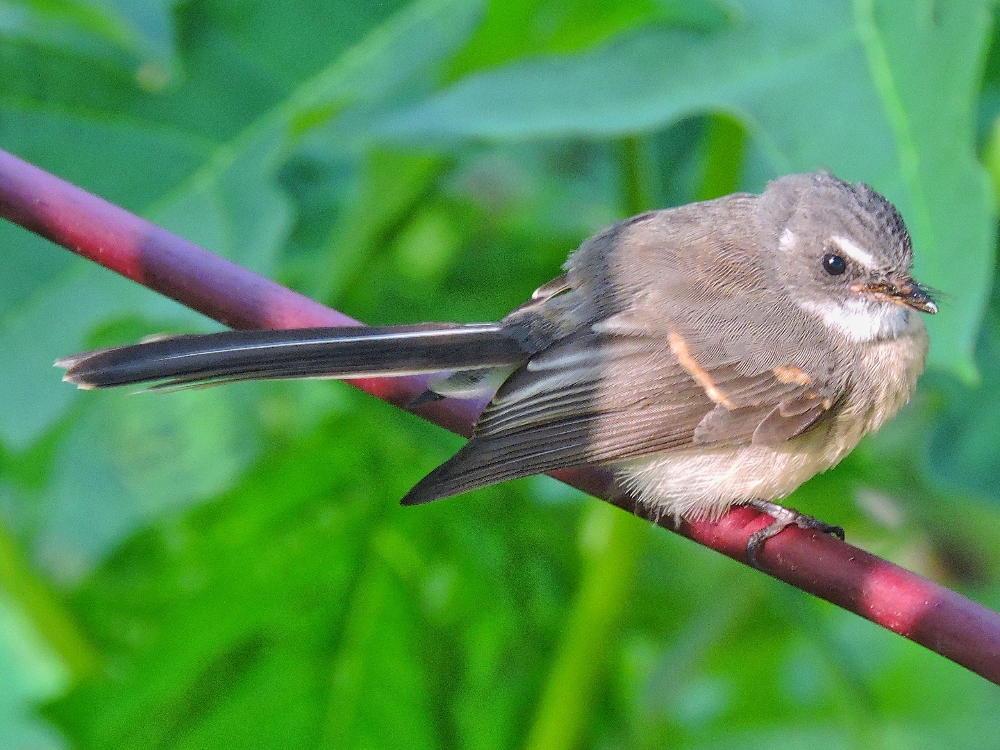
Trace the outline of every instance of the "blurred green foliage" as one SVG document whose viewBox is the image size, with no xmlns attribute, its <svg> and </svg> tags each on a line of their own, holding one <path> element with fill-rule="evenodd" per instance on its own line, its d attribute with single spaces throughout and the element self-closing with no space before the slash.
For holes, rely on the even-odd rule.
<svg viewBox="0 0 1000 750">
<path fill-rule="evenodd" d="M 395 500 L 461 441 L 334 382 L 247 384 L 158 396 L 74 392 L 50 366 L 55 357 L 160 331 L 209 330 L 214 324 L 6 223 L 1 225 L 0 313 L 0 748 L 157 748 L 993 747 L 1000 709 L 996 688 L 922 648 L 542 477 L 423 507 L 401 510 Z M 847 527 L 851 541 L 938 579 L 991 606 L 1000 606 L 1000 297 L 991 293 L 995 245 L 995 183 L 1000 182 L 1000 46 L 989 1 L 577 0 L 259 1 L 0 0 L 0 146 L 240 262 L 370 323 L 495 320 L 553 275 L 579 241 L 618 216 L 763 185 L 778 173 L 822 169 L 872 184 L 899 205 L 915 237 L 918 278 L 942 291 L 942 313 L 932 321 L 932 366 L 912 406 L 837 469 L 806 484 L 791 503 Z"/>
</svg>

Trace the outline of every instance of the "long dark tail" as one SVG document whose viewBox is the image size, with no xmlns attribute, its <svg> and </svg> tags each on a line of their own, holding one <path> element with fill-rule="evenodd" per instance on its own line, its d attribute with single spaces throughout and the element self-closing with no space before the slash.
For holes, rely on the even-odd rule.
<svg viewBox="0 0 1000 750">
<path fill-rule="evenodd" d="M 178 336 L 70 356 L 55 363 L 67 369 L 63 379 L 85 389 L 152 383 L 154 389 L 242 380 L 321 377 L 336 378 L 398 376 L 516 365 L 526 361 L 531 355 L 498 324 L 476 324 L 468 325 L 424 324 L 408 326 L 315 328 L 307 329 L 230 331 L 211 334 Z"/>
</svg>

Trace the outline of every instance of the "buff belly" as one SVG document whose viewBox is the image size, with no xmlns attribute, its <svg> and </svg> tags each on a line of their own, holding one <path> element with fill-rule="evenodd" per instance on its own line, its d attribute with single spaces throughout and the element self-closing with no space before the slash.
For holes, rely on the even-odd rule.
<svg viewBox="0 0 1000 750">
<path fill-rule="evenodd" d="M 619 466 L 616 473 L 621 486 L 636 496 L 641 503 L 657 513 L 692 520 L 717 519 L 733 505 L 755 499 L 778 500 L 788 495 L 812 476 L 829 468 L 851 449 L 831 455 L 812 440 L 800 440 L 778 448 L 750 445 L 736 449 L 722 449 L 710 451 L 677 451 L 650 457 Z"/>
<path fill-rule="evenodd" d="M 854 449 L 866 433 L 877 430 L 910 399 L 923 367 L 928 345 L 926 330 L 916 314 L 907 316 L 907 329 L 897 337 L 871 343 L 856 366 L 869 388 L 852 390 L 827 423 L 779 446 L 746 445 L 708 450 L 693 447 L 650 456 L 619 464 L 615 469 L 619 484 L 655 513 L 691 520 L 717 519 L 732 506 L 756 499 L 774 501 L 785 497 L 814 475 L 832 467 Z"/>
</svg>

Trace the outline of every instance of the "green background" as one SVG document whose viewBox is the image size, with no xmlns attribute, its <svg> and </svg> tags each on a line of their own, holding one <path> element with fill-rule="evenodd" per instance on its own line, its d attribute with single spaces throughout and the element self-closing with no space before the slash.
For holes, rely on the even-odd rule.
<svg viewBox="0 0 1000 750">
<path fill-rule="evenodd" d="M 246 384 L 156 396 L 75 392 L 50 365 L 59 356 L 156 332 L 212 330 L 216 325 L 4 222 L 0 241 L 0 748 L 853 748 L 996 747 L 1000 697 L 994 685 L 897 636 L 543 477 L 525 480 L 415 509 L 396 502 L 414 482 L 458 447 L 461 440 L 336 382 Z M 820 169 L 873 184 L 899 206 L 915 238 L 917 278 L 941 291 L 929 371 L 906 411 L 836 469 L 801 488 L 790 503 L 846 527 L 850 541 L 938 580 L 993 608 L 1000 604 L 1000 298 L 992 292 L 996 209 L 993 181 L 1000 179 L 1000 36 L 990 1 L 710 0 L 419 0 L 415 2 L 272 0 L 0 0 L 0 146 L 171 229 L 368 323 L 496 320 L 557 272 L 568 252 L 598 228 L 630 213 L 762 186 L 779 173 Z"/>
</svg>

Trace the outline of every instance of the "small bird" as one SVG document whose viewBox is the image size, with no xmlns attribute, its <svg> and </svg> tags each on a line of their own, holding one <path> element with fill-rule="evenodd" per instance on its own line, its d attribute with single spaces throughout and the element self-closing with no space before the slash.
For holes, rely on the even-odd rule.
<svg viewBox="0 0 1000 750">
<path fill-rule="evenodd" d="M 733 505 L 750 504 L 773 516 L 774 522 L 751 537 L 746 553 L 753 564 L 765 540 L 789 525 L 840 531 L 775 503 L 812 476 L 837 464 L 869 432 L 877 429 L 910 399 L 925 363 L 929 339 L 918 312 L 937 313 L 932 297 L 911 277 L 912 241 L 896 208 L 872 188 L 822 173 L 792 175 L 773 180 L 759 196 L 744 193 L 640 215 L 618 222 L 585 241 L 567 260 L 563 274 L 538 289 L 529 301 L 497 323 L 221 332 L 168 338 L 72 356 L 55 363 L 67 369 L 64 379 L 86 389 L 150 383 L 156 388 L 274 378 L 389 376 L 440 373 L 425 398 L 460 397 L 496 391 L 465 447 L 412 488 L 401 503 L 413 506 L 511 479 L 582 465 L 610 466 L 620 487 L 653 513 L 691 521 L 718 518 Z"/>
</svg>

